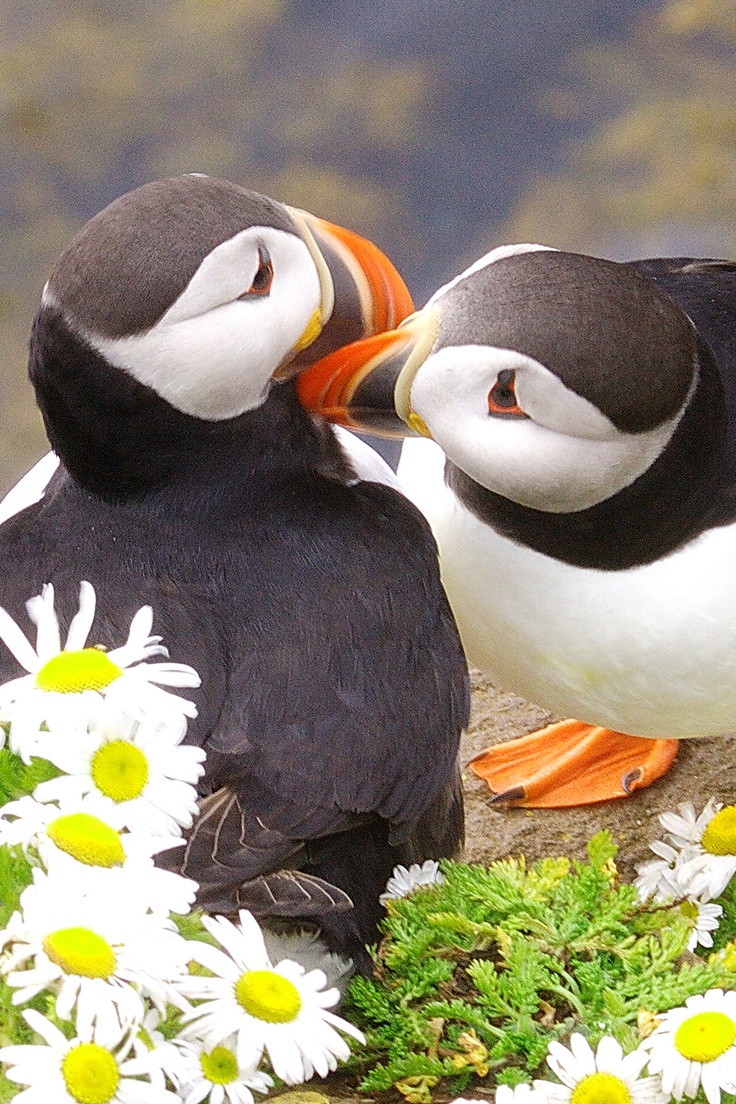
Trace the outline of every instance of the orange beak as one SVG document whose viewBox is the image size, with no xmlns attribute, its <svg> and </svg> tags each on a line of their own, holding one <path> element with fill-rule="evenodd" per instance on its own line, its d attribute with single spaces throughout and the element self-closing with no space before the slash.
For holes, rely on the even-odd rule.
<svg viewBox="0 0 736 1104">
<path fill-rule="evenodd" d="M 433 308 L 412 314 L 396 329 L 373 335 L 340 348 L 313 364 L 300 375 L 296 383 L 297 393 L 303 407 L 332 421 L 356 430 L 388 437 L 405 437 L 414 432 L 429 436 L 429 430 L 411 408 L 411 385 L 418 369 L 429 354 L 437 337 L 438 319 Z"/>
<path fill-rule="evenodd" d="M 305 212 L 289 208 L 300 228 L 319 272 L 322 289 L 321 326 L 316 327 L 314 339 L 308 342 L 276 374 L 276 378 L 289 378 L 301 372 L 304 368 L 342 346 L 396 326 L 414 310 L 412 299 L 401 276 L 383 252 L 370 241 L 351 231 Z"/>
</svg>

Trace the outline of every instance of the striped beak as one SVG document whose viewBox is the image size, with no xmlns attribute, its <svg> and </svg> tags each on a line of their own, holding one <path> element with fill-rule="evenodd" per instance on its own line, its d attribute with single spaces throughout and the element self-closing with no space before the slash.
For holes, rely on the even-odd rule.
<svg viewBox="0 0 736 1104">
<path fill-rule="evenodd" d="M 322 300 L 318 318 L 312 320 L 294 356 L 276 374 L 276 378 L 291 378 L 340 347 L 398 326 L 414 309 L 411 297 L 402 278 L 384 253 L 370 241 L 353 232 L 300 210 L 290 208 L 319 272 Z"/>
<path fill-rule="evenodd" d="M 305 408 L 343 426 L 360 431 L 390 437 L 404 437 L 415 433 L 430 436 L 429 429 L 411 408 L 411 388 L 415 375 L 435 344 L 438 328 L 438 317 L 434 308 L 427 308 L 410 316 L 395 329 L 370 336 L 340 348 L 314 363 L 301 374 L 296 385 L 300 401 Z"/>
</svg>

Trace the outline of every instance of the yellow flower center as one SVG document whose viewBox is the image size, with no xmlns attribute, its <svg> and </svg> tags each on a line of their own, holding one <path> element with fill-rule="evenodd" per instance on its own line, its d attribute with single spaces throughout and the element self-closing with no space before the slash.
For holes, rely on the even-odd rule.
<svg viewBox="0 0 736 1104">
<path fill-rule="evenodd" d="M 702 839 L 702 845 L 705 850 L 714 855 L 736 855 L 736 806 L 726 806 L 717 813 L 705 828 Z"/>
<path fill-rule="evenodd" d="M 570 1104 L 631 1104 L 631 1096 L 626 1086 L 619 1078 L 612 1074 L 604 1072 L 597 1072 L 585 1077 L 573 1090 L 570 1099 Z"/>
<path fill-rule="evenodd" d="M 116 1093 L 120 1079 L 119 1069 L 114 1056 L 107 1050 L 96 1043 L 86 1042 L 73 1047 L 64 1057 L 61 1064 L 61 1071 L 68 1093 L 80 1104 L 107 1104 Z"/>
<path fill-rule="evenodd" d="M 70 855 L 78 861 L 89 866 L 111 867 L 124 862 L 125 854 L 119 833 L 97 817 L 84 813 L 76 813 L 57 817 L 47 826 L 47 834 L 58 849 Z"/>
<path fill-rule="evenodd" d="M 203 1052 L 200 1056 L 200 1065 L 205 1078 L 214 1084 L 228 1085 L 238 1077 L 238 1065 L 236 1057 L 232 1050 L 219 1044 L 209 1053 Z"/>
<path fill-rule="evenodd" d="M 35 681 L 36 687 L 43 691 L 62 693 L 79 693 L 86 690 L 102 691 L 123 674 L 122 669 L 114 663 L 104 651 L 96 648 L 86 648 L 81 650 L 63 651 L 46 662 L 37 672 Z"/>
<path fill-rule="evenodd" d="M 726 1052 L 736 1042 L 736 1025 L 730 1016 L 718 1011 L 705 1011 L 691 1016 L 679 1026 L 674 1035 L 674 1044 L 679 1053 L 688 1060 L 701 1063 L 711 1062 Z"/>
<path fill-rule="evenodd" d="M 245 1011 L 255 1018 L 271 1023 L 287 1023 L 293 1021 L 301 1010 L 302 1002 L 299 992 L 292 982 L 271 970 L 256 970 L 243 973 L 236 983 L 234 989 L 236 1000 Z"/>
<path fill-rule="evenodd" d="M 43 939 L 43 947 L 49 959 L 64 970 L 68 974 L 90 978 L 107 978 L 114 973 L 116 966 L 116 959 L 114 951 L 108 942 L 92 930 L 80 927 L 72 927 L 52 932 Z"/>
<path fill-rule="evenodd" d="M 116 802 L 128 801 L 140 796 L 148 780 L 149 774 L 148 762 L 143 752 L 136 746 L 124 740 L 112 740 L 102 745 L 92 757 L 91 770 L 92 779 L 99 790 Z"/>
</svg>

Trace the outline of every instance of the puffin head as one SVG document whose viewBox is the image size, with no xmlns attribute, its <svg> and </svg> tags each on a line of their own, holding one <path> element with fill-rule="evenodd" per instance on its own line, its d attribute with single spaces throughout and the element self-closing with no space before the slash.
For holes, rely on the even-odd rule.
<svg viewBox="0 0 736 1104">
<path fill-rule="evenodd" d="M 236 418 L 264 403 L 274 380 L 286 378 L 342 344 L 397 325 L 413 308 L 403 280 L 380 250 L 356 234 L 224 180 L 191 174 L 146 184 L 120 197 L 88 222 L 61 255 L 45 287 L 31 340 L 30 374 L 52 443 L 67 462 L 65 438 L 93 432 L 92 421 L 118 417 L 124 421 L 131 410 L 157 412 L 158 421 L 177 423 L 177 414 L 214 425 Z"/>
<path fill-rule="evenodd" d="M 698 339 L 690 319 L 657 285 L 629 265 L 532 244 L 496 248 L 438 291 L 425 307 L 392 331 L 356 342 L 313 365 L 297 382 L 302 404 L 336 422 L 372 432 L 419 433 L 433 438 L 456 467 L 483 487 L 519 505 L 553 513 L 581 511 L 612 497 L 649 469 L 671 440 L 695 389 L 698 376 Z"/>
</svg>

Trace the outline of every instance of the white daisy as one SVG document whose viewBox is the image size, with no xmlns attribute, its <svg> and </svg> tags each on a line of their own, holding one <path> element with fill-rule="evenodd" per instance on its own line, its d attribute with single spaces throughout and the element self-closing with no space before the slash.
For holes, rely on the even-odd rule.
<svg viewBox="0 0 736 1104">
<path fill-rule="evenodd" d="M 107 869 L 121 866 L 134 884 L 145 884 L 149 909 L 154 912 L 186 914 L 190 911 L 197 891 L 197 883 L 171 871 L 156 867 L 151 856 L 185 845 L 182 836 L 156 836 L 137 830 L 132 832 L 117 830 L 89 810 L 89 802 L 73 803 L 60 806 L 41 803 L 27 795 L 0 808 L 0 845 L 20 845 L 27 852 L 36 852 L 47 872 L 60 873 L 65 863 L 71 867 L 70 874 L 74 877 L 76 864 Z"/>
<path fill-rule="evenodd" d="M 639 1049 L 624 1057 L 621 1046 L 610 1035 L 601 1039 L 594 1054 L 586 1039 L 578 1033 L 572 1033 L 569 1050 L 558 1042 L 549 1043 L 547 1063 L 563 1084 L 559 1085 L 543 1080 L 535 1080 L 534 1086 L 544 1097 L 548 1104 L 569 1104 L 574 1099 L 575 1104 L 667 1104 L 670 1097 L 663 1091 L 658 1076 L 639 1077 L 648 1060 L 646 1052 Z"/>
<path fill-rule="evenodd" d="M 35 868 L 32 882 L 20 896 L 20 910 L 13 914 L 0 937 L 0 944 L 9 948 L 0 965 L 9 986 L 14 989 L 13 1003 L 21 1005 L 46 989 L 55 995 L 57 1016 L 69 1020 L 74 1009 L 79 1030 L 98 1023 L 109 1032 L 138 1024 L 144 1015 L 144 996 L 162 1008 L 169 1002 L 188 1008 L 174 984 L 186 973 L 190 945 L 177 932 L 170 918 L 146 912 L 147 887 L 137 879 L 124 878 L 122 870 L 91 869 L 81 865 L 75 878 L 66 867 L 60 876 L 52 877 Z"/>
<path fill-rule="evenodd" d="M 713 938 L 712 934 L 719 926 L 719 922 L 723 912 L 722 906 L 697 900 L 684 901 L 680 907 L 682 912 L 693 920 L 693 928 L 687 946 L 689 950 L 693 950 L 698 946 L 709 948 L 713 946 Z"/>
<path fill-rule="evenodd" d="M 183 731 L 145 719 L 137 721 L 121 714 L 114 708 L 106 709 L 88 730 L 67 743 L 59 741 L 47 749 L 47 756 L 65 774 L 37 785 L 34 795 L 38 801 L 81 802 L 86 796 L 89 810 L 116 827 L 141 828 L 154 835 L 179 835 L 181 827 L 190 827 L 197 812 L 196 782 L 204 772 L 204 749 L 182 744 Z"/>
<path fill-rule="evenodd" d="M 421 864 L 412 864 L 409 868 L 399 865 L 394 868 L 392 877 L 388 881 L 384 893 L 380 895 L 379 899 L 384 905 L 387 900 L 403 898 L 411 893 L 416 889 L 442 883 L 446 880 L 444 876 L 439 870 L 439 862 L 429 859 Z"/>
<path fill-rule="evenodd" d="M 166 1070 L 175 1086 L 183 1104 L 198 1104 L 207 1099 L 213 1104 L 254 1104 L 253 1091 L 266 1094 L 273 1085 L 273 1079 L 264 1071 L 239 1065 L 237 1054 L 237 1040 L 234 1036 L 213 1046 L 207 1046 L 201 1041 L 188 1042 L 183 1040 L 175 1041 L 180 1060 L 176 1065 L 169 1064 Z"/>
<path fill-rule="evenodd" d="M 640 865 L 636 884 L 641 898 L 651 897 L 662 899 L 671 894 L 671 883 L 674 874 L 676 884 L 689 899 L 704 902 L 720 896 L 736 872 L 736 806 L 724 806 L 711 798 L 698 816 L 691 802 L 681 803 L 677 813 L 668 812 L 660 815 L 659 819 L 666 832 L 665 840 L 652 843 L 650 847 L 660 858 Z"/>
<path fill-rule="evenodd" d="M 637 865 L 637 876 L 634 881 L 640 901 L 645 902 L 651 900 L 662 902 L 682 895 L 682 886 L 679 877 L 679 867 L 682 857 L 682 852 L 662 841 L 656 840 L 649 843 L 650 850 L 660 857 L 656 859 L 648 860 Z M 685 857 L 695 853 L 691 850 L 688 850 Z M 690 889 L 686 885 L 685 890 Z"/>
<path fill-rule="evenodd" d="M 23 1104 L 152 1104 L 180 1104 L 180 1098 L 165 1088 L 160 1069 L 161 1055 L 154 1050 L 129 1057 L 132 1042 L 118 1032 L 109 1032 L 98 1026 L 94 1031 L 79 1029 L 76 1039 L 68 1040 L 57 1027 L 38 1012 L 28 1009 L 24 1015 L 29 1024 L 46 1043 L 9 1046 L 0 1049 L 0 1061 L 9 1066 L 5 1073 L 6 1079 L 28 1087 L 15 1098 Z"/>
<path fill-rule="evenodd" d="M 305 971 L 303 967 L 289 960 L 271 965 L 259 926 L 250 913 L 241 909 L 238 927 L 223 917 L 203 918 L 203 924 L 225 950 L 203 943 L 190 942 L 191 957 L 213 973 L 215 977 L 192 977 L 184 989 L 185 995 L 205 1000 L 184 1017 L 187 1025 L 180 1034 L 186 1040 L 201 1039 L 209 1048 L 234 1035 L 239 1068 L 256 1068 L 265 1049 L 268 1054 L 274 1072 L 288 1084 L 297 1084 L 309 1079 L 316 1073 L 323 1077 L 351 1052 L 338 1030 L 364 1042 L 362 1033 L 346 1021 L 328 1011 L 339 999 L 338 989 L 324 990 L 325 974 L 319 970 Z"/>
<path fill-rule="evenodd" d="M 721 895 L 736 872 L 736 806 L 723 806 L 710 800 L 698 819 L 697 826 L 693 831 L 693 844 L 696 850 L 694 855 L 682 860 L 682 878 L 690 881 L 692 896 L 710 900 Z"/>
<path fill-rule="evenodd" d="M 12 680 L 0 688 L 0 717 L 11 725 L 10 746 L 26 761 L 35 753 L 42 725 L 61 741 L 85 727 L 96 715 L 103 697 L 134 716 L 154 715 L 163 722 L 181 725 L 185 717 L 197 715 L 194 704 L 160 687 L 197 687 L 201 682 L 193 668 L 177 663 L 143 663 L 154 656 L 169 655 L 157 636 L 150 636 L 153 615 L 150 606 L 143 606 L 133 618 L 126 644 L 109 652 L 85 645 L 95 614 L 96 599 L 94 588 L 86 581 L 81 582 L 79 608 L 70 625 L 65 645 L 62 650 L 58 619 L 54 609 L 54 587 L 47 583 L 40 594 L 26 602 L 29 616 L 38 628 L 35 650 L 9 613 L 0 607 L 0 638 L 28 674 Z"/>
<path fill-rule="evenodd" d="M 687 999 L 684 1006 L 662 1014 L 655 1030 L 641 1045 L 640 1049 L 650 1052 L 649 1071 L 660 1075 L 663 1089 L 678 1101 L 685 1097 L 694 1098 L 701 1085 L 709 1104 L 719 1104 L 722 1091 L 736 1093 L 736 993 L 715 989 Z"/>
</svg>

